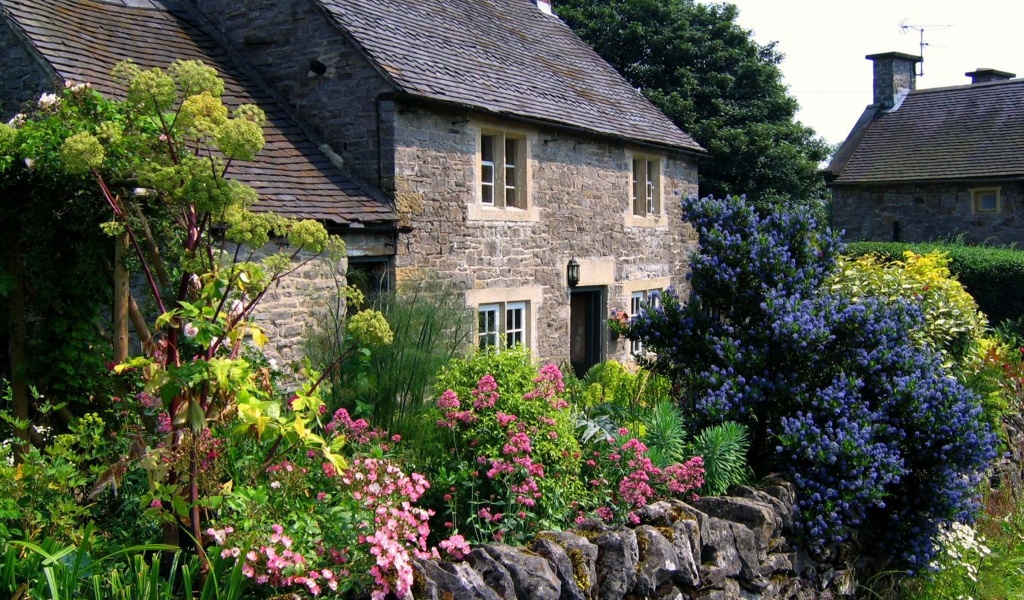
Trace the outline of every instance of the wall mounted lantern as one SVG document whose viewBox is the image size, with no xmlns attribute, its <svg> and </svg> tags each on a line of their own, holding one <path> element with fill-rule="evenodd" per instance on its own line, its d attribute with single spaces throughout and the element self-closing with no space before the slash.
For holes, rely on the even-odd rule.
<svg viewBox="0 0 1024 600">
<path fill-rule="evenodd" d="M 574 288 L 579 284 L 580 278 L 580 264 L 573 258 L 571 258 L 567 265 L 566 271 L 568 287 L 570 288 Z"/>
</svg>

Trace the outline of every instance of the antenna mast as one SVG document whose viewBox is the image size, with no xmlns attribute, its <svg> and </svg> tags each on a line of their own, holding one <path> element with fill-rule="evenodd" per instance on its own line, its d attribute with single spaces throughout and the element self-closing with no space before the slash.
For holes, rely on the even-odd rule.
<svg viewBox="0 0 1024 600">
<path fill-rule="evenodd" d="M 924 48 L 930 44 L 924 41 L 924 35 L 925 29 L 933 29 L 937 28 L 942 29 L 950 27 L 952 25 L 912 25 L 907 23 L 908 18 L 904 18 L 900 24 L 901 33 L 905 34 L 908 29 L 916 30 L 919 34 L 919 55 L 920 59 L 919 63 L 917 76 L 922 77 L 924 73 L 923 68 L 924 58 L 923 54 Z"/>
</svg>

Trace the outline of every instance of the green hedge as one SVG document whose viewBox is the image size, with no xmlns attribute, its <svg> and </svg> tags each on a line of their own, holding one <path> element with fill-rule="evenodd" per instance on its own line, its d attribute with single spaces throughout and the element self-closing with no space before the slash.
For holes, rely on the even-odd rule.
<svg viewBox="0 0 1024 600">
<path fill-rule="evenodd" d="M 1015 320 L 1024 316 L 1024 251 L 1007 248 L 979 246 L 970 246 L 954 243 L 915 243 L 854 242 L 846 246 L 845 253 L 853 256 L 874 253 L 889 259 L 900 259 L 906 250 L 921 254 L 938 250 L 947 254 L 950 259 L 950 270 L 974 298 L 982 311 L 987 315 L 991 324 L 995 325 L 1008 320 Z"/>
</svg>

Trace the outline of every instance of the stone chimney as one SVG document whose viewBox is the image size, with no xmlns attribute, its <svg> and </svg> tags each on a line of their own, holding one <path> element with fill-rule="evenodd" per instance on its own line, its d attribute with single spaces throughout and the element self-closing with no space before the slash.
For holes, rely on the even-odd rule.
<svg viewBox="0 0 1024 600">
<path fill-rule="evenodd" d="M 881 106 L 883 110 L 892 109 L 900 104 L 907 93 L 916 89 L 916 64 L 921 61 L 921 57 L 899 52 L 888 52 L 879 54 L 868 55 L 864 57 L 873 61 L 873 103 Z"/>
<path fill-rule="evenodd" d="M 980 68 L 972 72 L 971 71 L 964 74 L 972 79 L 971 84 L 985 83 L 996 81 L 1002 81 L 1014 78 L 1016 74 L 988 68 Z"/>
<path fill-rule="evenodd" d="M 552 0 L 532 0 L 542 12 L 549 15 L 553 14 L 552 11 Z"/>
</svg>

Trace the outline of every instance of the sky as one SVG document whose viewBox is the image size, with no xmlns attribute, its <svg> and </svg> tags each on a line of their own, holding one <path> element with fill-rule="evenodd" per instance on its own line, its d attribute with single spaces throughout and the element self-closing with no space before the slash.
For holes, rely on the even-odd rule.
<svg viewBox="0 0 1024 600">
<path fill-rule="evenodd" d="M 776 49 L 785 55 L 781 68 L 790 93 L 797 98 L 801 108 L 796 118 L 812 128 L 831 145 L 843 141 L 863 110 L 872 100 L 871 61 L 865 59 L 865 55 L 893 51 L 919 55 L 920 31 L 900 28 L 901 23 L 924 29 L 924 76 L 918 78 L 918 89 L 969 84 L 970 80 L 965 73 L 982 67 L 1012 72 L 1024 78 L 1024 38 L 1019 31 L 1024 18 L 1024 2 L 1017 0 L 845 0 L 728 0 L 739 8 L 738 24 L 751 31 L 757 43 L 777 42 Z"/>
</svg>

